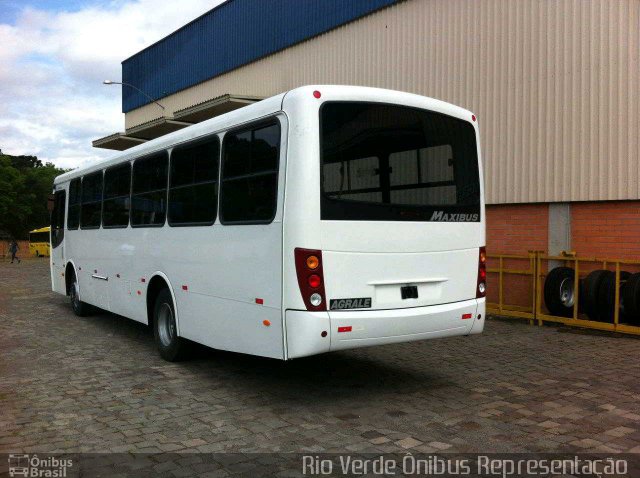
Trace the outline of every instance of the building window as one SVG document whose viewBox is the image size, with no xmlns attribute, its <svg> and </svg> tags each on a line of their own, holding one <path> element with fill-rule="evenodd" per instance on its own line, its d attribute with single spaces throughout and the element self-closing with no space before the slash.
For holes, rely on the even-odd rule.
<svg viewBox="0 0 640 478">
<path fill-rule="evenodd" d="M 226 224 L 245 224 L 268 223 L 275 217 L 277 198 L 278 164 L 280 139 L 280 124 L 275 122 L 225 134 L 223 146 L 223 158 L 220 209 L 221 223 Z"/>
<path fill-rule="evenodd" d="M 217 209 L 219 154 L 220 149 L 218 137 L 200 143 L 183 146 L 174 149 L 171 154 L 168 223 L 173 226 L 182 225 L 211 225 L 216 221 Z"/>
<path fill-rule="evenodd" d="M 80 221 L 81 179 L 77 178 L 70 182 L 69 193 L 68 218 L 67 219 L 67 229 L 71 230 L 78 229 Z"/>
<path fill-rule="evenodd" d="M 133 165 L 133 170 L 131 208 L 131 226 L 159 226 L 164 224 L 166 215 L 168 159 L 166 153 L 161 153 L 147 158 L 136 160 Z"/>
<path fill-rule="evenodd" d="M 101 219 L 102 196 L 103 188 L 103 171 L 98 172 L 83 177 L 81 198 L 82 198 L 80 226 L 83 229 L 91 229 L 100 227 Z"/>
<path fill-rule="evenodd" d="M 120 227 L 126 227 L 129 222 L 130 200 L 131 164 L 127 163 L 106 170 L 104 177 L 103 223 L 103 227 L 111 228 Z"/>
</svg>

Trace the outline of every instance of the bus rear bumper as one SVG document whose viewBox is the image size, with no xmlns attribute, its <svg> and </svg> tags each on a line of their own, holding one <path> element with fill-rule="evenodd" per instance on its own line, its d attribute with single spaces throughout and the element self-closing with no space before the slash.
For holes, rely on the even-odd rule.
<svg viewBox="0 0 640 478">
<path fill-rule="evenodd" d="M 485 299 L 473 299 L 465 301 L 433 306 L 388 310 L 313 312 L 286 310 L 287 358 L 295 358 L 338 350 L 438 338 L 481 333 L 484 327 L 485 315 Z"/>
</svg>

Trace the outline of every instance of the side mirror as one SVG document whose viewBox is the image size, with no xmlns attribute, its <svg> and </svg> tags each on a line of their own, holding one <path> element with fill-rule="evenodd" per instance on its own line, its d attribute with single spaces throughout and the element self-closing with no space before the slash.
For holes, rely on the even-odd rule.
<svg viewBox="0 0 640 478">
<path fill-rule="evenodd" d="M 55 195 L 53 194 L 48 195 L 47 208 L 50 213 L 54 210 L 55 200 Z"/>
</svg>

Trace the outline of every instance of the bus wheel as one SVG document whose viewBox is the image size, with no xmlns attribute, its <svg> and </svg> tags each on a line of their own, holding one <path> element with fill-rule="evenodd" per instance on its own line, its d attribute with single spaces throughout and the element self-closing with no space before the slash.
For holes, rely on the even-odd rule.
<svg viewBox="0 0 640 478">
<path fill-rule="evenodd" d="M 39 251 L 37 249 L 36 252 L 36 257 L 40 257 Z"/>
<path fill-rule="evenodd" d="M 79 287 L 77 279 L 74 274 L 73 281 L 70 286 L 69 291 L 69 295 L 72 308 L 75 315 L 82 317 L 90 315 L 92 309 L 90 305 L 80 300 Z"/>
<path fill-rule="evenodd" d="M 170 291 L 166 287 L 159 292 L 155 302 L 153 322 L 154 326 L 154 336 L 157 348 L 162 358 L 172 362 L 182 359 L 184 355 L 185 344 L 183 339 L 178 336 L 175 318 L 175 309 Z"/>
</svg>

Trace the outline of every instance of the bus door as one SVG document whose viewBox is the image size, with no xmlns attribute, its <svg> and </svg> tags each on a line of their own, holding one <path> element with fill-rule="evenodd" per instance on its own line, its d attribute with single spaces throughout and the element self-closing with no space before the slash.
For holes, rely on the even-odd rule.
<svg viewBox="0 0 640 478">
<path fill-rule="evenodd" d="M 65 212 L 66 200 L 66 190 L 60 190 L 55 192 L 53 199 L 53 208 L 51 214 L 51 227 L 50 234 L 51 252 L 50 256 L 51 268 L 52 289 L 56 292 L 66 294 L 65 280 L 64 276 L 65 266 L 64 243 Z"/>
</svg>

